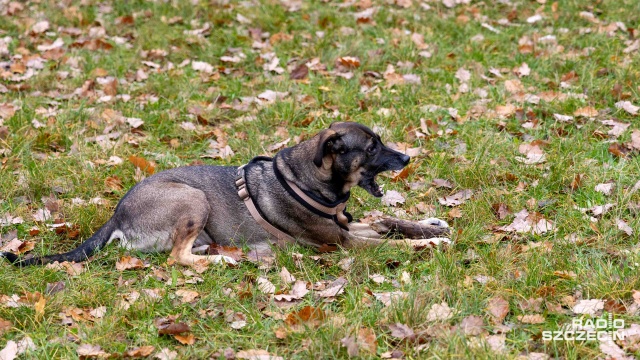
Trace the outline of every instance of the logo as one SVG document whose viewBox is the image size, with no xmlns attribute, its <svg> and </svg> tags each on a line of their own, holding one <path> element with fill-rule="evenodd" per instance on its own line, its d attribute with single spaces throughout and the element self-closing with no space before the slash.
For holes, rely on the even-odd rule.
<svg viewBox="0 0 640 360">
<path fill-rule="evenodd" d="M 548 330 L 542 331 L 542 341 L 591 341 L 611 339 L 615 341 L 624 339 L 625 334 L 618 331 L 624 329 L 625 325 L 624 319 L 614 319 L 612 314 L 608 314 L 599 318 L 574 318 L 570 324 L 566 324 L 559 330 L 554 331 Z"/>
</svg>

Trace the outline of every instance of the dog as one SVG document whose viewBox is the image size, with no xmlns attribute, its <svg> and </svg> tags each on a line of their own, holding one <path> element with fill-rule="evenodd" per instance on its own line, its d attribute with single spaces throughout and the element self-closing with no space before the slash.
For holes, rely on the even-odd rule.
<svg viewBox="0 0 640 360">
<path fill-rule="evenodd" d="M 449 232 L 444 225 L 436 220 L 427 235 L 432 239 L 386 240 L 367 224 L 350 223 L 351 217 L 345 208 L 352 187 L 359 186 L 375 197 L 381 197 L 383 193 L 375 178 L 381 172 L 403 169 L 410 161 L 410 157 L 384 145 L 379 136 L 366 126 L 353 122 L 337 122 L 308 140 L 278 152 L 273 158 L 258 157 L 241 167 L 215 166 L 192 166 L 175 168 L 158 173 L 145 179 L 131 188 L 119 202 L 112 217 L 88 239 L 75 249 L 62 254 L 25 258 L 20 258 L 11 252 L 1 254 L 16 266 L 40 265 L 57 261 L 81 262 L 86 260 L 115 239 L 126 249 L 148 252 L 169 252 L 178 264 L 191 265 L 202 260 L 212 263 L 225 262 L 235 264 L 234 259 L 220 255 L 201 255 L 193 253 L 192 248 L 214 243 L 221 245 L 245 245 L 254 249 L 298 243 L 314 247 L 333 244 L 349 248 L 379 245 L 385 243 L 393 245 L 424 245 L 440 242 L 439 236 Z"/>
</svg>

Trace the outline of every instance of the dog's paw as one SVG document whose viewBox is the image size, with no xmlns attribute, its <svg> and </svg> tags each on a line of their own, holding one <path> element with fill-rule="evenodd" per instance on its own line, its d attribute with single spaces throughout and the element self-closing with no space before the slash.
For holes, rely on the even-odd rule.
<svg viewBox="0 0 640 360">
<path fill-rule="evenodd" d="M 423 220 L 419 221 L 419 224 L 426 225 L 436 226 L 445 228 L 449 228 L 449 224 L 445 221 L 441 219 L 435 218 L 428 218 Z"/>
<path fill-rule="evenodd" d="M 225 263 L 233 265 L 237 265 L 237 261 L 230 257 L 222 255 L 212 255 L 214 256 L 210 256 L 211 262 L 215 264 Z"/>
<path fill-rule="evenodd" d="M 433 237 L 435 238 L 423 239 L 412 239 L 409 244 L 415 248 L 420 247 L 438 247 L 442 245 L 451 245 L 452 241 L 448 238 L 444 237 Z"/>
</svg>

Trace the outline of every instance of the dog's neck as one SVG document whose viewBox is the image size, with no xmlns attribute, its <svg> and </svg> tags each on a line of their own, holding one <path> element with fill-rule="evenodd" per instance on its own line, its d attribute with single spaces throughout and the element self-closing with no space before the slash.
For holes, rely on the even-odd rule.
<svg viewBox="0 0 640 360">
<path fill-rule="evenodd" d="M 315 165 L 308 156 L 303 157 L 295 156 L 298 154 L 313 154 L 316 147 L 308 142 L 303 142 L 293 147 L 284 149 L 274 156 L 275 165 L 285 179 L 290 181 L 297 185 L 301 189 L 310 193 L 327 203 L 333 203 L 347 196 L 349 192 L 350 187 L 346 186 L 345 181 L 331 175 L 331 171 Z"/>
</svg>

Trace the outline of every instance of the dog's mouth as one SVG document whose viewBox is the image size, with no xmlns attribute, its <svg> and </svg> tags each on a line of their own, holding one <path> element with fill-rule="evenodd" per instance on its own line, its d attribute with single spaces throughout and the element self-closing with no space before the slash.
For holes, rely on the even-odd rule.
<svg viewBox="0 0 640 360">
<path fill-rule="evenodd" d="M 376 182 L 375 179 L 375 175 L 366 175 L 359 181 L 358 185 L 372 195 L 376 197 L 382 197 L 383 195 L 382 189 L 380 187 Z"/>
</svg>

